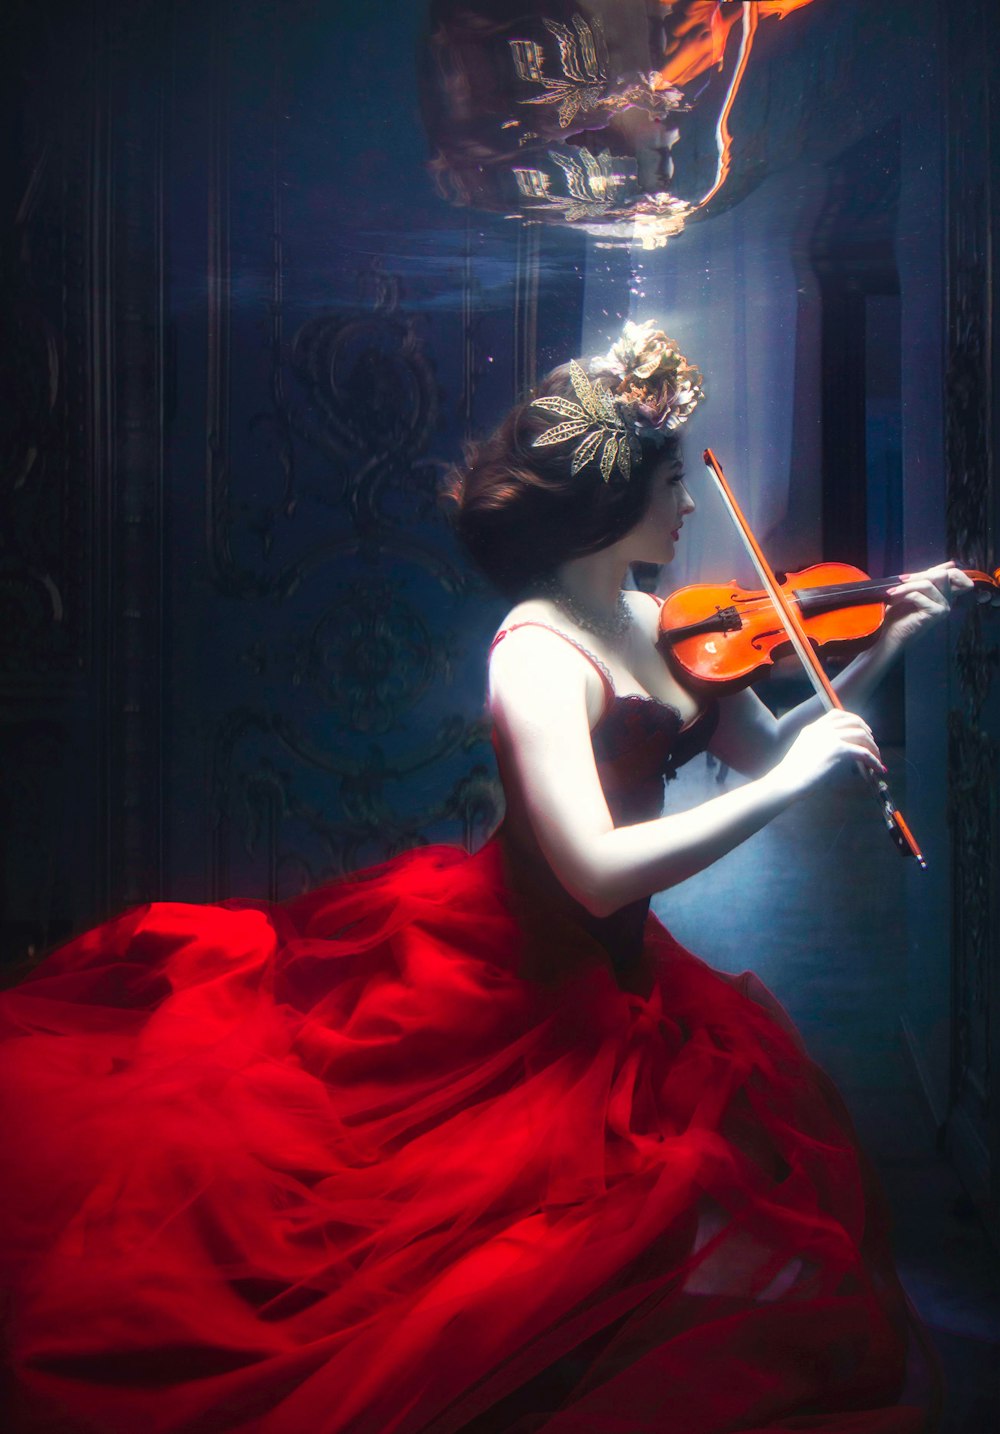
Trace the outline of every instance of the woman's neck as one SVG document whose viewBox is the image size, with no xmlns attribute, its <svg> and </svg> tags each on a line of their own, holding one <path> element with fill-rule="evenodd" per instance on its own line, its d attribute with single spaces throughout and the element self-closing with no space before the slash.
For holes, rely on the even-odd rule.
<svg viewBox="0 0 1000 1434">
<path fill-rule="evenodd" d="M 629 566 L 627 558 L 614 545 L 598 552 L 575 558 L 561 565 L 556 571 L 556 577 L 569 596 L 585 608 L 597 614 L 610 615 L 615 611 Z"/>
</svg>

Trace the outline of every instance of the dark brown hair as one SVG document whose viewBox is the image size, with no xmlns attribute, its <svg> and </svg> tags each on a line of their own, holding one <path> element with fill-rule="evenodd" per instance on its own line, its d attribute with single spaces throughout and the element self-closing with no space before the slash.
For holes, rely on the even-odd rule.
<svg viewBox="0 0 1000 1434">
<path fill-rule="evenodd" d="M 625 481 L 615 472 L 606 483 L 595 460 L 574 475 L 570 473 L 575 441 L 535 448 L 532 441 L 556 420 L 553 415 L 531 407 L 531 398 L 514 406 L 490 437 L 466 447 L 464 462 L 452 469 L 446 480 L 446 492 L 456 502 L 455 527 L 472 558 L 499 590 L 512 598 L 523 594 L 531 585 L 569 559 L 610 546 L 641 521 L 649 504 L 652 476 L 661 462 L 679 458 L 680 440 L 674 433 L 656 442 L 645 440 L 634 454 L 630 479 Z M 568 364 L 551 371 L 531 397 L 554 395 L 574 399 Z"/>
<path fill-rule="evenodd" d="M 511 42 L 553 46 L 552 35 L 545 29 L 545 19 L 572 25 L 573 0 L 549 0 L 545 7 L 523 0 L 429 0 L 418 66 L 422 118 L 433 155 L 428 166 L 439 191 L 452 202 L 505 213 L 519 204 L 514 167 L 533 163 L 530 154 L 547 155 L 549 144 L 566 140 L 567 130 L 559 125 L 559 104 L 524 107 L 522 101 L 538 93 L 538 86 L 519 81 L 511 57 Z M 512 118 L 522 118 L 522 124 L 511 125 Z M 534 139 L 526 142 L 525 129 Z"/>
</svg>

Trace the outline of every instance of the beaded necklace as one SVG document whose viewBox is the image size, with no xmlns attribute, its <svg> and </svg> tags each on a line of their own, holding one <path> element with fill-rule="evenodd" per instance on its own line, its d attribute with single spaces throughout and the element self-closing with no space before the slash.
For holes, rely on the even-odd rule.
<svg viewBox="0 0 1000 1434">
<path fill-rule="evenodd" d="M 580 603 L 554 575 L 534 583 L 532 595 L 547 597 L 567 615 L 577 626 L 599 637 L 614 647 L 620 647 L 629 634 L 633 624 L 632 612 L 623 592 L 619 593 L 615 607 L 611 614 L 599 613 Z"/>
</svg>

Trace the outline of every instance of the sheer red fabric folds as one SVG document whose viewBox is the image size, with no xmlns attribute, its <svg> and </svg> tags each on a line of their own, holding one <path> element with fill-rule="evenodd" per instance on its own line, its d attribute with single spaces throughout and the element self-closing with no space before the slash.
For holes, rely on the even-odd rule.
<svg viewBox="0 0 1000 1434">
<path fill-rule="evenodd" d="M 607 1434 L 712 1434 L 819 1429 L 844 1434 L 914 1434 L 927 1426 L 919 1402 L 903 1399 L 910 1313 L 890 1262 L 886 1213 L 838 1097 L 761 989 L 714 974 L 650 918 L 645 937 L 646 994 L 621 990 L 599 945 L 562 922 L 552 940 L 577 942 L 553 962 L 572 979 L 530 982 L 519 973 L 524 901 L 514 917 L 501 841 L 474 855 L 430 847 L 287 904 L 153 905 L 134 911 L 64 947 L 0 1002 L 4 1181 L 0 1230 L 9 1367 L 6 1429 L 134 1434 L 229 1430 L 271 1434 L 457 1434 L 458 1430 Z"/>
</svg>

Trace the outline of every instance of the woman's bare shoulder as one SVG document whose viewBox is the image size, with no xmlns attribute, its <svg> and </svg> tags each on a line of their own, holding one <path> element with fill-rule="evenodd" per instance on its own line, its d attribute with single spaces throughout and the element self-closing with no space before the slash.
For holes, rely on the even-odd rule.
<svg viewBox="0 0 1000 1434">
<path fill-rule="evenodd" d="M 500 625 L 492 651 L 489 674 L 489 702 L 495 717 L 502 711 L 530 713 L 563 711 L 566 704 L 583 704 L 591 725 L 600 713 L 604 698 L 604 687 L 592 661 L 584 656 L 569 624 L 555 606 L 543 599 L 532 599 L 514 606 Z"/>
<path fill-rule="evenodd" d="M 565 619 L 552 601 L 544 597 L 531 597 L 514 604 L 502 620 L 497 630 L 498 634 L 523 625 L 533 625 L 537 624 L 561 630 L 569 630 Z"/>
</svg>

